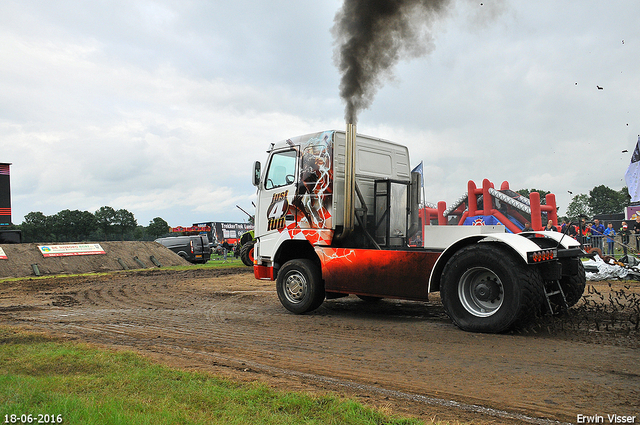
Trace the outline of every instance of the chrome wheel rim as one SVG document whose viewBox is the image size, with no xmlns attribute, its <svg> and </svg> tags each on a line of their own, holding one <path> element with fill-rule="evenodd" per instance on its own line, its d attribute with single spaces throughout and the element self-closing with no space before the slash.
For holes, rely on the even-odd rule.
<svg viewBox="0 0 640 425">
<path fill-rule="evenodd" d="M 301 273 L 296 271 L 289 273 L 286 277 L 284 285 L 284 292 L 285 296 L 289 302 L 294 303 L 299 303 L 303 301 L 306 295 L 308 287 L 308 283 L 306 277 Z"/>
<path fill-rule="evenodd" d="M 467 312 L 477 317 L 488 317 L 496 313 L 500 308 L 504 301 L 504 287 L 499 277 L 492 270 L 482 267 L 476 267 L 466 271 L 460 279 L 458 287 L 458 295 L 461 303 Z"/>
</svg>

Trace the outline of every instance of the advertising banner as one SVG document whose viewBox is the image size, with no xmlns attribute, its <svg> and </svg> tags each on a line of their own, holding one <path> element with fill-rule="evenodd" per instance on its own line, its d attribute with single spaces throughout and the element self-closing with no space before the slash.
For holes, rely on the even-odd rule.
<svg viewBox="0 0 640 425">
<path fill-rule="evenodd" d="M 630 206 L 626 207 L 626 220 L 635 220 L 638 215 L 639 217 L 640 205 L 633 205 L 635 206 Z"/>
<path fill-rule="evenodd" d="M 3 249 L 0 246 L 0 259 L 8 259 L 8 258 L 5 253 Z"/>
<path fill-rule="evenodd" d="M 78 255 L 88 255 L 107 254 L 99 244 L 69 244 L 67 245 L 55 245 L 37 246 L 44 257 L 77 256 Z"/>
<path fill-rule="evenodd" d="M 211 231 L 211 227 L 207 226 L 197 226 L 187 227 L 177 226 L 179 227 L 175 227 L 171 228 L 171 232 L 174 233 L 180 233 L 184 232 L 191 233 L 204 233 L 209 232 Z"/>
<path fill-rule="evenodd" d="M 233 244 L 241 238 L 242 234 L 254 228 L 254 224 L 244 223 L 218 222 L 208 222 L 204 223 L 195 223 L 194 226 L 203 227 L 209 227 L 211 231 L 210 239 L 214 242 L 221 243 L 226 239 L 228 243 Z"/>
</svg>

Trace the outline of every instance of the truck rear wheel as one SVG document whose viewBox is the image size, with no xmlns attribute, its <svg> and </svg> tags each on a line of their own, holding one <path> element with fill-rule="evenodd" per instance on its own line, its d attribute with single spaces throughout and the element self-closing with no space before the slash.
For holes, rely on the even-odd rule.
<svg viewBox="0 0 640 425">
<path fill-rule="evenodd" d="M 247 266 L 253 266 L 254 256 L 254 249 L 255 241 L 252 240 L 248 242 L 241 246 L 240 251 L 240 257 L 243 263 Z"/>
<path fill-rule="evenodd" d="M 464 331 L 495 333 L 503 332 L 525 324 L 540 313 L 544 297 L 544 290 L 542 278 L 538 269 L 524 264 L 510 252 L 492 244 L 478 244 L 468 246 L 455 253 L 447 263 L 443 271 L 440 289 L 442 302 L 446 312 L 455 324 Z"/>
<path fill-rule="evenodd" d="M 583 295 L 586 284 L 585 270 L 581 260 L 578 264 L 578 275 L 565 276 L 560 280 L 560 284 L 565 296 L 565 299 L 568 307 L 571 307 L 579 301 Z"/>
<path fill-rule="evenodd" d="M 305 259 L 298 259 L 288 261 L 282 266 L 278 272 L 276 284 L 277 292 L 280 301 L 285 308 L 293 313 L 300 314 L 317 309 L 323 303 L 325 296 L 324 287 L 319 269 L 311 260 Z"/>
</svg>

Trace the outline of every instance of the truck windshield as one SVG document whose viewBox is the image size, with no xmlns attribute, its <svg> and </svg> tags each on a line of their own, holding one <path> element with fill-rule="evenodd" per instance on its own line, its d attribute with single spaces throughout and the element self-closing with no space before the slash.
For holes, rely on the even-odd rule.
<svg viewBox="0 0 640 425">
<path fill-rule="evenodd" d="M 275 153 L 272 156 L 265 182 L 265 188 L 266 190 L 288 185 L 293 183 L 296 169 L 297 155 L 296 151 L 292 150 Z"/>
</svg>

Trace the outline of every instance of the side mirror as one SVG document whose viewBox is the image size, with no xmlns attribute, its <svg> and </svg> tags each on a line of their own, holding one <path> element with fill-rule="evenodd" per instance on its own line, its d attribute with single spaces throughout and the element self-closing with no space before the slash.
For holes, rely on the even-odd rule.
<svg viewBox="0 0 640 425">
<path fill-rule="evenodd" d="M 257 187 L 258 187 L 260 182 L 261 176 L 261 164 L 259 161 L 255 161 L 253 167 L 253 171 L 252 184 Z"/>
</svg>

